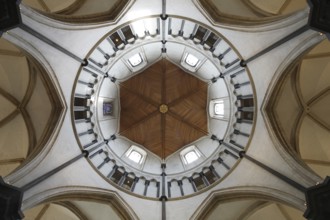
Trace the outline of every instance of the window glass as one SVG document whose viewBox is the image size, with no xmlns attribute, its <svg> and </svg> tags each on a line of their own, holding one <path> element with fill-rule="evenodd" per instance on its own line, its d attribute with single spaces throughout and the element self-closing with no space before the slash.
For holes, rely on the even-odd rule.
<svg viewBox="0 0 330 220">
<path fill-rule="evenodd" d="M 129 159 L 137 163 L 141 163 L 140 162 L 142 158 L 142 155 L 138 152 L 134 150 L 132 150 L 128 156 Z"/>
<path fill-rule="evenodd" d="M 113 103 L 108 101 L 104 101 L 103 104 L 103 115 L 106 116 L 112 116 L 113 112 Z"/>
<path fill-rule="evenodd" d="M 195 161 L 199 158 L 196 152 L 195 151 L 191 151 L 189 152 L 184 156 L 187 163 L 188 164 L 189 164 Z"/>
<path fill-rule="evenodd" d="M 134 55 L 128 59 L 129 62 L 132 67 L 135 67 L 141 64 L 142 62 L 142 58 L 140 54 L 136 54 Z"/>
<path fill-rule="evenodd" d="M 216 103 L 214 106 L 214 111 L 216 115 L 224 115 L 224 103 L 222 102 L 218 102 L 220 103 Z"/>
<path fill-rule="evenodd" d="M 191 66 L 194 67 L 196 66 L 199 60 L 198 58 L 191 54 L 188 54 L 185 60 L 186 63 Z"/>
</svg>

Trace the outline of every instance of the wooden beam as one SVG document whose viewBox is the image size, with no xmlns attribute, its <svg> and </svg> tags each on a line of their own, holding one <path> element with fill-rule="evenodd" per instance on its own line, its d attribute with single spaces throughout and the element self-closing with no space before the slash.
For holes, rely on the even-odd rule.
<svg viewBox="0 0 330 220">
<path fill-rule="evenodd" d="M 154 111 L 154 112 L 148 115 L 137 122 L 131 125 L 126 129 L 122 131 L 120 131 L 120 134 L 122 134 L 128 131 L 129 130 L 130 130 L 142 123 L 143 123 L 148 120 L 154 116 L 158 113 L 160 114 L 159 111 Z"/>
<path fill-rule="evenodd" d="M 121 89 L 125 89 L 128 92 L 138 97 L 148 103 L 158 108 L 160 105 L 160 104 L 145 96 L 138 93 L 137 92 L 132 90 L 124 84 L 122 84 L 120 85 Z"/>
<path fill-rule="evenodd" d="M 187 95 L 184 95 L 174 100 L 168 104 L 169 108 L 171 106 L 173 106 L 182 101 L 196 94 L 202 90 L 204 89 L 205 85 L 201 86 L 198 89 L 186 94 Z"/>
<path fill-rule="evenodd" d="M 174 113 L 170 111 L 167 111 L 169 112 L 165 114 L 168 114 L 177 120 L 184 123 L 198 131 L 205 135 L 208 135 L 208 132 L 203 129 L 202 129 L 199 127 L 185 120 L 181 117 Z"/>
<path fill-rule="evenodd" d="M 165 140 L 166 134 L 166 120 L 165 116 L 166 118 L 165 114 L 162 114 L 161 117 L 161 141 L 162 147 L 161 145 L 162 149 L 162 158 L 165 158 L 165 152 L 166 144 L 165 146 L 166 138 Z"/>
</svg>

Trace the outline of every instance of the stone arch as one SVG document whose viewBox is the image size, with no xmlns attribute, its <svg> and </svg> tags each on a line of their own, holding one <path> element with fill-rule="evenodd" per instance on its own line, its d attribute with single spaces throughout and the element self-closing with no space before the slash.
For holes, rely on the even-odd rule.
<svg viewBox="0 0 330 220">
<path fill-rule="evenodd" d="M 237 187 L 229 188 L 213 192 L 202 202 L 202 204 L 196 211 L 190 219 L 206 219 L 209 213 L 211 213 L 216 207 L 219 204 L 227 202 L 232 201 L 247 199 L 255 199 L 268 202 L 274 202 L 287 205 L 293 207 L 302 211 L 305 210 L 304 201 L 299 198 L 280 191 L 275 189 L 263 187 L 249 186 L 244 187 Z"/>
<path fill-rule="evenodd" d="M 10 154 L 3 154 L 1 165 L 10 165 L 9 170 L 0 174 L 5 176 L 29 163 L 37 157 L 47 147 L 49 140 L 57 133 L 56 128 L 61 123 L 60 119 L 64 109 L 64 104 L 61 98 L 61 94 L 51 76 L 41 63 L 28 52 L 24 49 L 15 46 L 8 41 L 1 39 L 0 46 L 1 50 L 0 54 L 1 76 L 3 84 L 0 87 L 0 95 L 2 98 L 2 106 L 9 111 L 3 112 L 0 122 L 1 132 L 3 136 L 1 145 L 4 152 L 6 151 L 6 146 L 11 146 Z M 21 133 L 26 133 L 26 138 L 16 139 L 16 135 L 25 136 Z M 12 129 L 11 125 L 13 122 L 19 129 Z M 14 180 L 9 177 L 10 182 Z M 12 149 L 17 148 L 17 150 Z"/>
<path fill-rule="evenodd" d="M 91 187 L 74 186 L 76 187 L 61 187 L 44 191 L 33 196 L 24 201 L 23 202 L 22 210 L 28 209 L 40 204 L 46 203 L 50 203 L 68 201 L 73 201 L 78 200 L 109 204 L 114 211 L 123 219 L 138 219 L 136 215 L 132 209 L 128 205 L 116 192 L 108 190 Z"/>
<path fill-rule="evenodd" d="M 38 1 L 34 0 L 24 0 L 23 3 L 34 10 L 50 18 L 65 22 L 74 23 L 101 23 L 107 21 L 115 21 L 122 15 L 124 11 L 132 5 L 134 1 L 126 0 L 98 0 L 98 4 L 95 4 L 95 1 L 91 0 L 85 0 L 63 1 L 46 1 L 48 2 L 42 0 Z"/>
</svg>

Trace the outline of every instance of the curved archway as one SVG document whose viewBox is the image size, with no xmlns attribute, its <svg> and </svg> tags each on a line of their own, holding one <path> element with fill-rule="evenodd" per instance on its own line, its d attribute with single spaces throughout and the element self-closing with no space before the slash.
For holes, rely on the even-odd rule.
<svg viewBox="0 0 330 220">
<path fill-rule="evenodd" d="M 296 12 L 302 10 L 308 6 L 305 0 L 293 1 L 285 0 L 273 2 L 275 1 L 244 0 L 235 0 L 230 2 L 223 0 L 197 0 L 196 2 L 200 5 L 203 10 L 211 17 L 213 21 L 220 24 L 241 25 L 259 25 L 283 19 L 283 17 L 289 16 Z"/>
<path fill-rule="evenodd" d="M 288 152 L 295 157 L 300 164 L 306 167 L 306 164 L 316 173 L 320 176 L 325 177 L 329 170 L 329 152 L 324 146 L 330 141 L 327 139 L 330 128 L 329 117 L 327 113 L 329 104 L 329 95 L 330 81 L 327 73 L 329 69 L 329 59 L 330 43 L 324 40 L 323 42 L 303 54 L 294 61 L 287 69 L 280 80 L 277 87 L 273 90 L 271 98 L 266 106 L 266 111 L 277 137 Z"/>
<path fill-rule="evenodd" d="M 54 189 L 48 190 L 33 196 L 23 202 L 22 210 L 26 210 L 36 206 L 40 204 L 49 203 L 68 201 L 82 201 L 96 203 L 101 203 L 109 205 L 113 210 L 119 217 L 121 219 L 138 219 L 135 213 L 121 197 L 115 192 L 108 190 L 101 189 L 89 187 L 81 187 L 77 186 L 75 187 L 61 187 Z M 87 204 L 80 204 L 81 206 L 85 206 Z"/>
<path fill-rule="evenodd" d="M 292 219 L 299 220 L 303 220 L 305 219 L 302 214 L 302 212 L 289 206 L 277 203 L 265 203 L 265 204 L 258 206 L 256 206 L 254 210 L 251 210 L 246 213 L 242 213 L 244 214 L 240 218 L 246 220 L 251 220 L 266 219 L 271 216 L 276 216 L 277 219 L 281 220 Z M 258 202 L 255 203 L 258 204 Z"/>
<path fill-rule="evenodd" d="M 206 198 L 202 204 L 196 211 L 192 217 L 194 219 L 207 219 L 210 215 L 216 208 L 220 204 L 228 202 L 251 199 L 260 201 L 264 202 L 259 205 L 265 202 L 273 202 L 293 207 L 302 211 L 305 210 L 304 201 L 292 195 L 274 189 L 262 187 L 251 186 L 249 187 L 240 187 L 230 188 L 214 192 L 210 196 Z"/>
<path fill-rule="evenodd" d="M 41 219 L 45 220 L 50 219 L 56 219 L 77 220 L 86 220 L 88 219 L 85 215 L 81 213 L 79 209 L 72 204 L 67 202 L 60 202 L 56 203 L 52 203 L 48 204 L 40 205 L 29 210 L 24 213 L 25 218 L 28 219 Z"/>
<path fill-rule="evenodd" d="M 0 90 L 0 100 L 2 108 L 0 117 L 1 141 L 0 145 L 2 153 L 0 160 L 0 174 L 4 177 L 20 166 L 22 166 L 32 160 L 41 150 L 45 145 L 53 133 L 55 125 L 58 123 L 63 107 L 59 97 L 59 94 L 52 83 L 47 73 L 35 59 L 24 51 L 20 49 L 3 39 L 0 39 L 0 75 L 1 79 Z"/>
<path fill-rule="evenodd" d="M 122 12 L 132 4 L 132 1 L 128 0 L 72 0 L 68 1 L 64 0 L 62 1 L 48 0 L 23 0 L 23 4 L 24 4 L 51 18 L 62 21 L 66 22 L 77 23 L 98 23 L 106 21 L 113 21 L 117 19 L 122 13 Z"/>
</svg>

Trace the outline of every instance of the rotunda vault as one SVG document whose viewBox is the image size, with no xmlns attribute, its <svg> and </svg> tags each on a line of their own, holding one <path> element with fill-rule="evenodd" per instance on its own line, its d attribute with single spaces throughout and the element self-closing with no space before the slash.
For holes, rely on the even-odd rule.
<svg viewBox="0 0 330 220">
<path fill-rule="evenodd" d="M 77 137 L 82 148 L 90 153 L 88 160 L 104 179 L 126 191 L 141 196 L 157 198 L 163 185 L 168 188 L 170 198 L 183 197 L 201 191 L 225 178 L 239 160 L 239 151 L 245 149 L 252 133 L 254 121 L 254 95 L 249 75 L 244 67 L 236 66 L 240 60 L 239 56 L 223 36 L 195 22 L 181 18 L 170 17 L 164 27 L 170 27 L 169 33 L 163 31 L 160 17 L 150 17 L 137 20 L 119 27 L 105 35 L 91 51 L 86 59 L 88 63 L 81 67 L 74 90 L 72 105 L 72 117 Z M 165 164 L 167 180 L 165 183 L 160 175 L 162 171 Z M 167 33 L 168 41 L 163 45 L 161 33 Z M 184 35 L 178 35 L 180 24 L 184 24 Z M 203 42 L 204 35 L 209 37 Z M 182 190 L 178 188 L 181 184 Z"/>
</svg>

